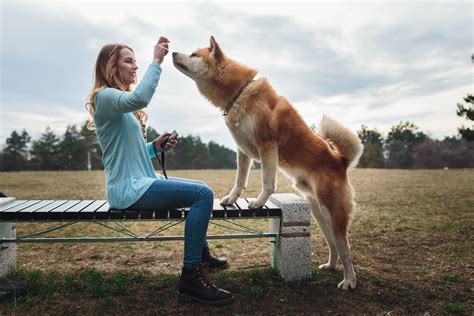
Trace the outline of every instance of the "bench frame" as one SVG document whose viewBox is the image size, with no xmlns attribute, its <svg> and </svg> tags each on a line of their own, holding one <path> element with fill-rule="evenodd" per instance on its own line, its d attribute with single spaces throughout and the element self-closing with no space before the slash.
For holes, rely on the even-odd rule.
<svg viewBox="0 0 474 316">
<path fill-rule="evenodd" d="M 16 244 L 21 243 L 83 242 L 127 242 L 150 241 L 184 240 L 184 236 L 156 236 L 168 229 L 184 221 L 188 213 L 189 209 L 160 211 L 150 211 L 142 212 L 126 210 L 122 211 L 110 209 L 105 201 L 45 201 L 31 200 L 15 202 L 15 198 L 0 198 L 0 276 L 4 275 L 16 267 Z M 294 194 L 274 194 L 264 208 L 257 210 L 248 210 L 248 200 L 239 199 L 235 206 L 223 207 L 219 205 L 219 200 L 214 200 L 213 212 L 210 223 L 225 228 L 247 232 L 243 234 L 229 234 L 207 235 L 207 239 L 271 238 L 271 264 L 286 281 L 298 281 L 308 278 L 311 274 L 311 255 L 310 216 L 309 205 L 305 200 Z M 80 222 L 88 222 L 97 224 L 125 235 L 117 237 L 50 237 L 40 238 L 36 237 Z M 94 209 L 103 211 L 94 214 L 77 212 L 53 213 L 17 213 L 1 214 L 2 210 L 9 209 L 16 207 L 27 209 L 29 205 L 36 205 L 35 210 L 50 210 L 54 205 L 58 211 L 60 205 L 68 205 L 68 203 L 77 209 L 86 209 L 88 205 L 96 204 Z M 149 233 L 141 236 L 129 230 L 119 223 L 127 221 L 163 221 L 168 222 Z M 16 222 L 28 222 L 32 223 L 41 222 L 55 223 L 57 226 L 25 236 L 16 236 Z M 259 232 L 235 222 L 241 219 L 268 219 L 269 225 L 269 232 Z M 234 226 L 233 228 L 217 223 L 223 221 Z M 109 226 L 112 222 L 116 227 Z"/>
</svg>

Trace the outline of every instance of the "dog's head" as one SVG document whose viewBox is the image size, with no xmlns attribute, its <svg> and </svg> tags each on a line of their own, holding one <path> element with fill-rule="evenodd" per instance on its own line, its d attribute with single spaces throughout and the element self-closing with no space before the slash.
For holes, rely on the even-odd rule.
<svg viewBox="0 0 474 316">
<path fill-rule="evenodd" d="M 180 71 L 195 81 L 206 81 L 213 78 L 215 76 L 219 63 L 224 61 L 225 57 L 221 49 L 215 40 L 213 36 L 210 37 L 210 46 L 206 48 L 199 48 L 191 54 L 186 54 L 175 52 L 172 54 L 174 66 Z"/>
<path fill-rule="evenodd" d="M 256 71 L 240 64 L 229 58 L 225 55 L 213 36 L 211 35 L 209 47 L 203 48 L 199 48 L 190 54 L 186 54 L 175 52 L 172 54 L 174 66 L 181 72 L 195 81 L 200 92 L 215 105 L 220 107 L 231 99 L 233 95 L 243 84 L 256 75 Z"/>
</svg>

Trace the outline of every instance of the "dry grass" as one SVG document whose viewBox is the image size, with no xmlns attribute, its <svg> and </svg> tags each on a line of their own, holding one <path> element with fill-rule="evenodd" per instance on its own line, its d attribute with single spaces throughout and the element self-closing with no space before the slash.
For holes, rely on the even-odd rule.
<svg viewBox="0 0 474 316">
<path fill-rule="evenodd" d="M 22 244 L 18 246 L 18 266 L 30 280 L 38 280 L 36 290 L 16 308 L 8 301 L 5 306 L 9 312 L 46 313 L 54 305 L 60 313 L 70 312 L 91 314 L 132 312 L 151 313 L 177 313 L 190 311 L 244 313 L 294 312 L 343 313 L 386 313 L 392 311 L 396 313 L 449 313 L 468 314 L 474 311 L 472 302 L 474 257 L 473 252 L 474 196 L 473 192 L 474 170 L 418 170 L 414 171 L 357 169 L 350 175 L 357 194 L 358 209 L 354 214 L 350 231 L 353 259 L 358 277 L 358 288 L 350 293 L 336 290 L 337 281 L 342 278 L 342 272 L 320 273 L 316 267 L 327 259 L 327 248 L 317 228 L 312 227 L 313 253 L 313 279 L 298 285 L 283 283 L 267 269 L 255 269 L 256 266 L 268 267 L 270 262 L 268 240 L 226 240 L 212 241 L 211 245 L 231 260 L 232 266 L 229 272 L 216 274 L 217 280 L 235 293 L 237 300 L 231 307 L 216 309 L 186 304 L 181 306 L 174 298 L 173 285 L 181 267 L 182 242 L 117 243 L 109 244 Z M 102 172 L 21 172 L 17 173 L 0 173 L 0 191 L 20 199 L 104 199 L 104 178 Z M 226 170 L 169 171 L 170 175 L 204 180 L 214 189 L 216 197 L 221 197 L 232 187 L 235 171 Z M 95 295 L 91 288 L 90 274 L 98 273 L 99 277 L 115 280 L 117 271 L 125 269 L 125 275 L 134 276 L 137 272 L 131 268 L 146 269 L 139 273 L 141 282 L 131 283 L 130 293 L 118 293 L 113 289 L 103 288 L 110 296 Z M 45 284 L 51 284 L 51 279 L 68 280 L 71 278 L 81 285 L 85 295 L 77 302 L 62 285 L 45 291 Z M 103 230 L 90 224 L 81 224 L 62 233 L 66 235 L 75 233 L 104 234 Z M 254 197 L 259 193 L 260 179 L 259 171 L 253 171 L 245 197 Z M 150 231 L 155 224 L 151 221 L 127 224 L 139 231 Z M 278 192 L 292 192 L 291 184 L 280 174 Z M 37 224 L 19 223 L 18 232 L 23 233 L 39 228 Z M 254 227 L 266 227 L 265 221 L 253 221 Z M 35 268 L 45 273 L 33 276 Z M 159 301 L 149 299 L 157 295 L 162 296 Z"/>
</svg>

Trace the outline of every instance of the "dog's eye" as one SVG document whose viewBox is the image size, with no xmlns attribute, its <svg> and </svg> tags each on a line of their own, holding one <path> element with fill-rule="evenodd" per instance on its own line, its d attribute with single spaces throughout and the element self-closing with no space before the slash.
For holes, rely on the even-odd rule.
<svg viewBox="0 0 474 316">
<path fill-rule="evenodd" d="M 197 54 L 195 53 L 193 53 L 189 56 L 192 57 L 197 57 Z"/>
</svg>

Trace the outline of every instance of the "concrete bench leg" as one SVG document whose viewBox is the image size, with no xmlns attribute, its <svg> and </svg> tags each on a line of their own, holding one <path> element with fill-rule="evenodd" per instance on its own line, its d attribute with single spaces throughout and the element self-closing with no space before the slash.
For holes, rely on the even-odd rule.
<svg viewBox="0 0 474 316">
<path fill-rule="evenodd" d="M 298 281 L 306 279 L 311 276 L 311 249 L 310 226 L 310 204 L 304 199 L 295 194 L 274 194 L 270 197 L 270 201 L 282 209 L 282 219 L 270 219 L 269 224 L 269 232 L 278 234 L 274 244 L 272 244 L 272 267 L 279 271 L 280 276 L 286 281 Z"/>
<path fill-rule="evenodd" d="M 0 243 L 0 277 L 4 276 L 11 271 L 16 267 L 16 243 Z M 15 238 L 16 234 L 15 223 L 11 222 L 0 222 L 0 238 Z M 0 198 L 0 206 L 11 203 L 16 200 L 13 198 Z"/>
</svg>

